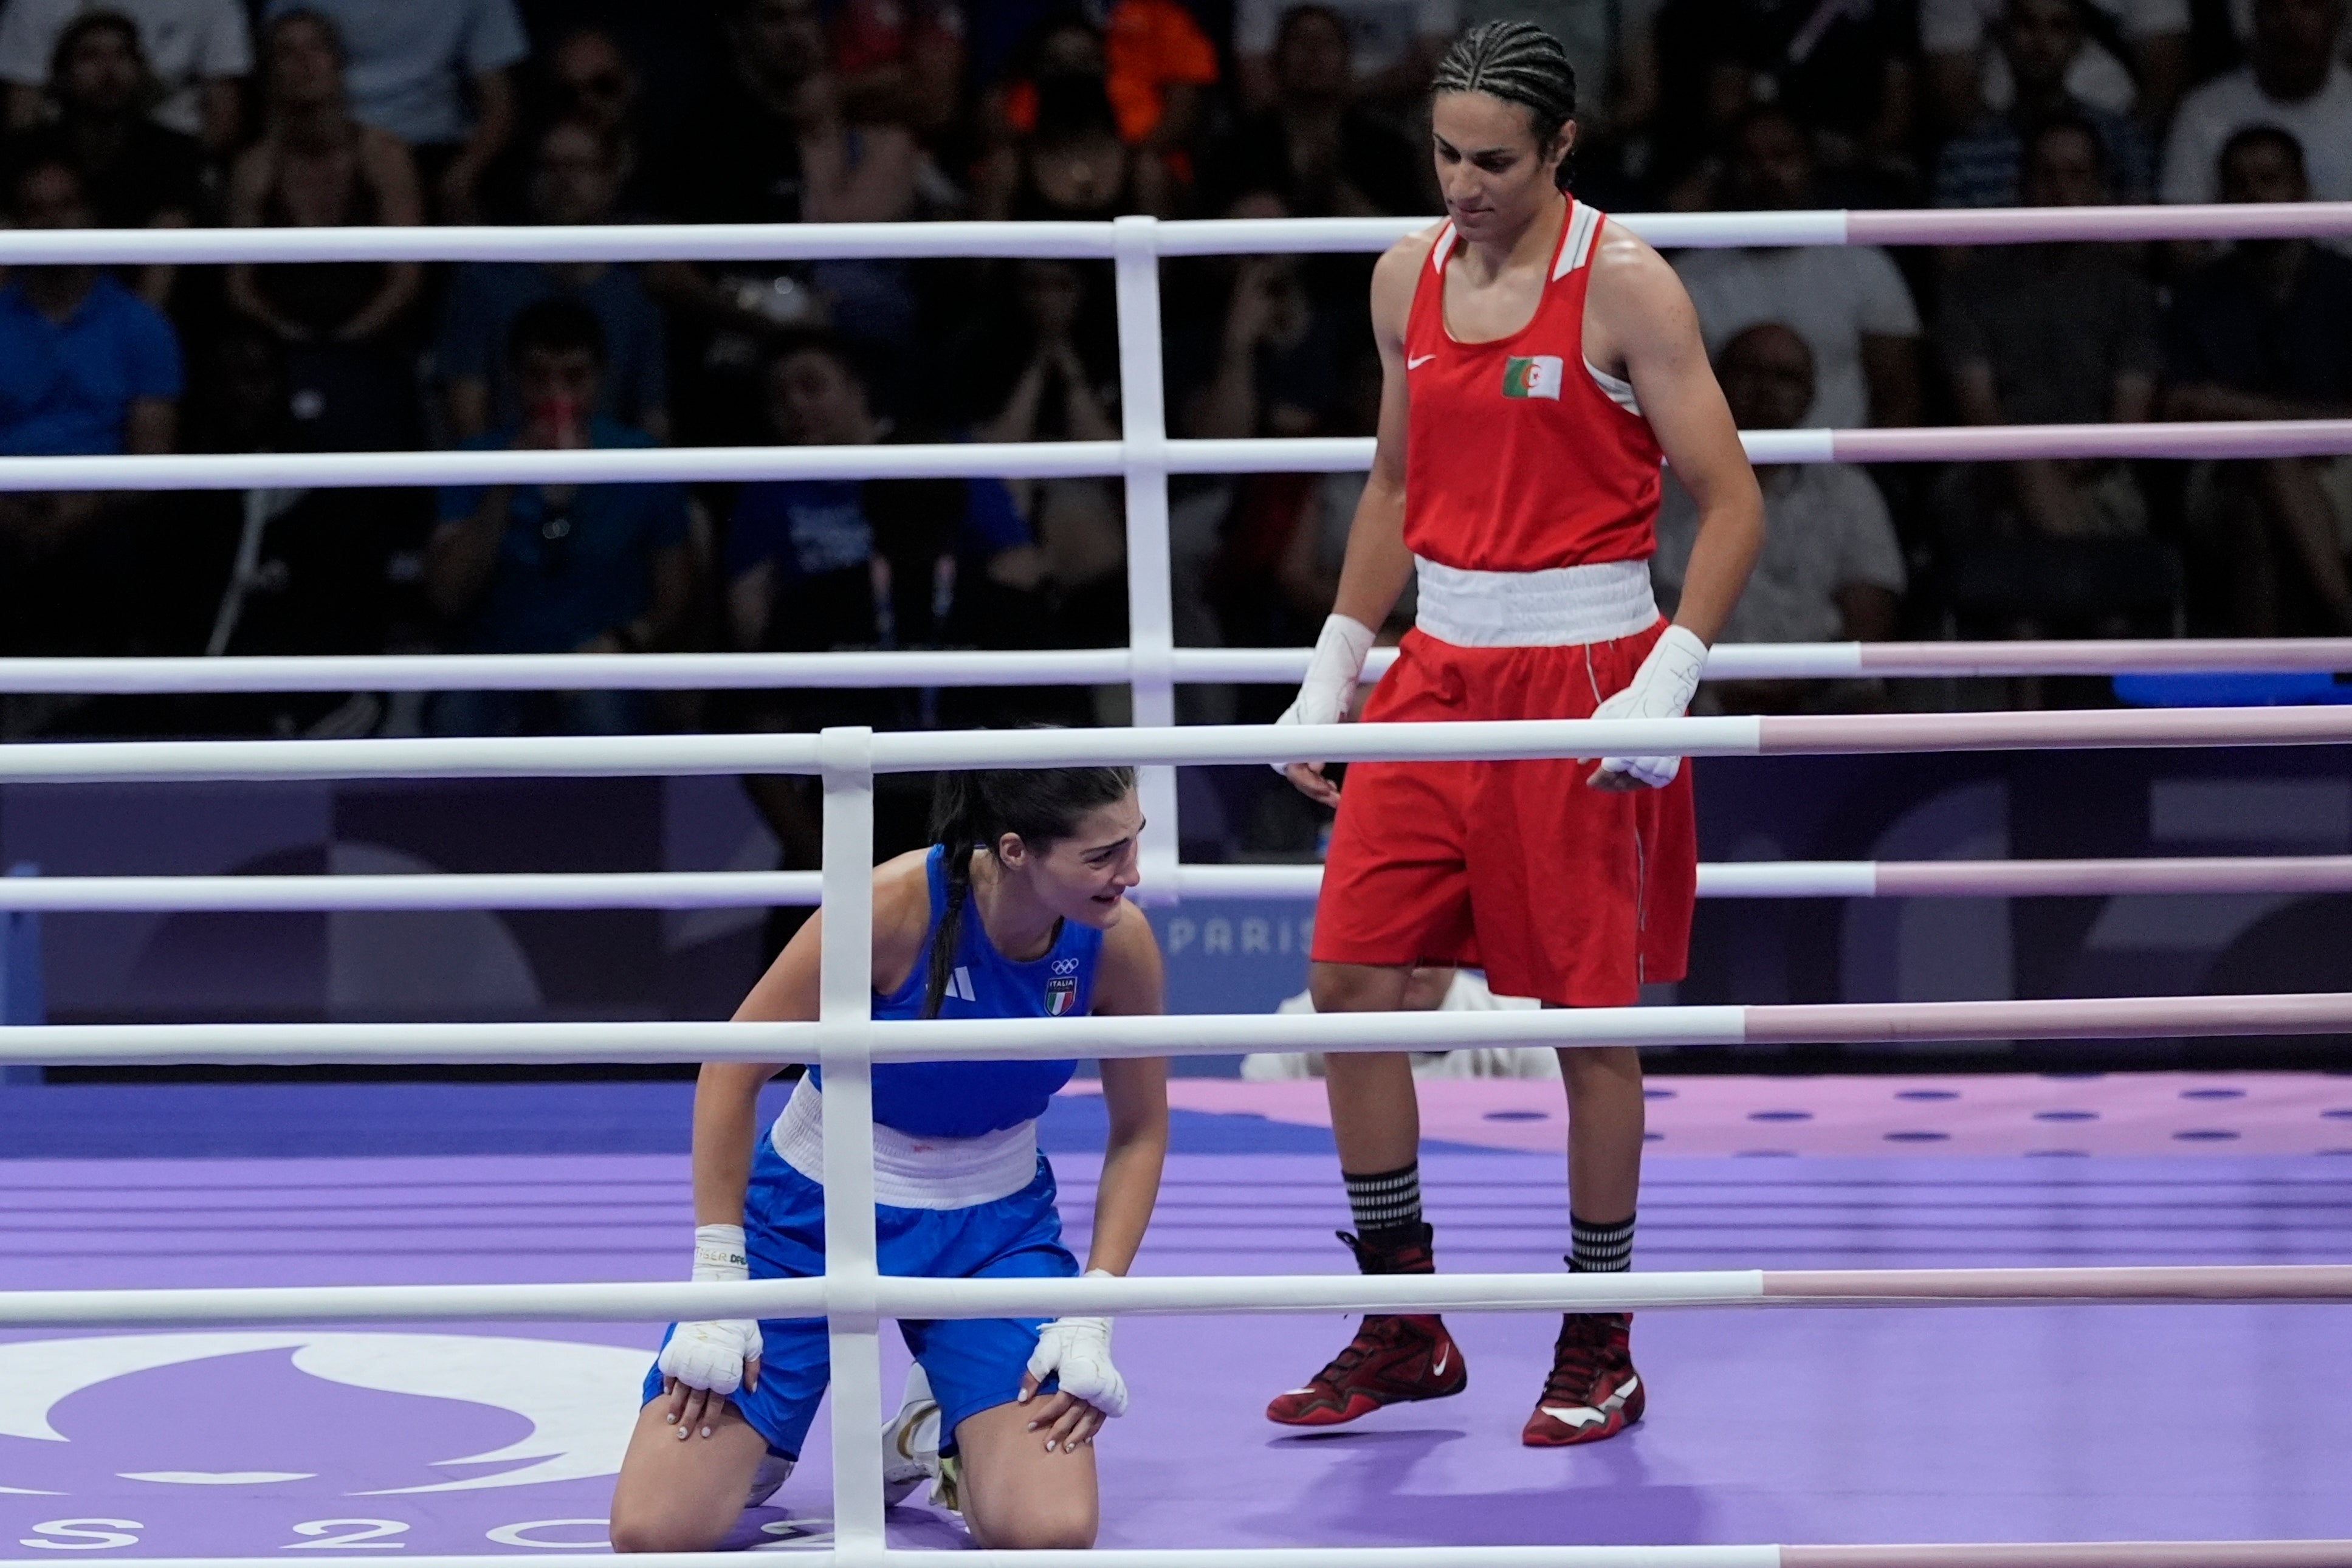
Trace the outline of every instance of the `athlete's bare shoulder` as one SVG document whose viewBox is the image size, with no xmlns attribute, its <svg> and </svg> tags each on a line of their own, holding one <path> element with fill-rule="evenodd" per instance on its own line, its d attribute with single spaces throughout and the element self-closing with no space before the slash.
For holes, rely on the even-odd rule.
<svg viewBox="0 0 2352 1568">
<path fill-rule="evenodd" d="M 1427 259 L 1444 225 L 1442 221 L 1402 237 L 1384 251 L 1375 265 L 1370 289 L 1371 314 L 1376 328 L 1384 336 L 1401 343 L 1421 268 Z"/>
<path fill-rule="evenodd" d="M 1586 312 L 1587 344 L 1593 363 L 1615 371 L 1632 353 L 1698 338 L 1696 314 L 1677 272 L 1654 247 L 1621 224 L 1606 224 L 1591 261 L 1592 277 Z"/>
<path fill-rule="evenodd" d="M 1612 221 L 1603 226 L 1601 239 L 1592 255 L 1592 286 L 1596 291 L 1605 289 L 1612 294 L 1641 296 L 1663 289 L 1678 298 L 1685 294 L 1678 276 L 1663 256 L 1645 240 L 1621 223 Z"/>
<path fill-rule="evenodd" d="M 919 850 L 899 855 L 877 867 L 874 873 L 874 956 L 877 984 L 889 978 L 882 989 L 893 989 L 911 969 L 930 924 L 930 894 L 928 871 L 929 850 Z"/>
</svg>

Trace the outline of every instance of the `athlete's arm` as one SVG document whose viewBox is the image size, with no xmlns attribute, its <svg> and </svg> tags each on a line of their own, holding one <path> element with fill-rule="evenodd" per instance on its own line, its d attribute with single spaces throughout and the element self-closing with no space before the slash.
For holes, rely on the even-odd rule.
<svg viewBox="0 0 2352 1568">
<path fill-rule="evenodd" d="M 698 1077 L 693 1142 L 693 1169 L 697 1224 L 741 1225 L 743 1203 L 758 1135 L 756 1107 L 761 1089 L 782 1068 L 773 1063 L 704 1063 Z M 929 925 L 929 887 L 923 853 L 899 857 L 874 872 L 874 984 L 878 990 L 895 990 L 911 972 Z M 823 914 L 820 910 L 799 930 L 732 1016 L 739 1022 L 810 1021 L 818 1017 Z"/>
<path fill-rule="evenodd" d="M 1133 1262 L 1155 1205 L 1168 1142 L 1167 1064 L 1160 1058 L 1116 1058 L 1099 1064 L 1109 1129 L 1097 1197 L 1087 1272 L 1124 1275 Z M 1060 1386 L 1029 1411 L 1028 1431 L 1043 1431 L 1046 1448 L 1066 1451 L 1091 1441 L 1106 1418 L 1125 1413 L 1127 1387 L 1109 1357 L 1111 1319 L 1066 1316 L 1045 1325 L 1025 1373 L 1020 1398 L 1026 1404 L 1047 1377 L 1057 1378 Z M 1144 912 L 1130 904 L 1122 906 L 1119 921 L 1107 933 L 1095 983 L 1093 1012 L 1107 1015 L 1157 1015 L 1163 1010 L 1163 966 Z"/>
<path fill-rule="evenodd" d="M 1408 407 L 1404 336 L 1419 268 L 1426 259 L 1437 231 L 1435 227 L 1398 241 L 1377 262 L 1370 289 L 1370 319 L 1382 369 L 1382 391 L 1372 468 L 1352 520 L 1335 604 L 1300 695 L 1285 721 L 1335 722 L 1344 718 L 1363 658 L 1413 573 L 1412 557 L 1402 540 Z M 1292 763 L 1283 771 L 1297 788 L 1322 805 L 1336 806 L 1339 793 L 1318 763 Z"/>
<path fill-rule="evenodd" d="M 1375 630 L 1385 622 L 1413 573 L 1412 558 L 1403 542 L 1408 399 L 1404 337 L 1419 269 L 1427 258 L 1435 234 L 1432 231 L 1406 237 L 1383 254 L 1375 268 L 1370 289 L 1370 320 L 1382 369 L 1382 388 L 1373 462 L 1351 523 L 1334 611 Z"/>
<path fill-rule="evenodd" d="M 1168 1142 L 1167 1063 L 1161 1058 L 1116 1058 L 1100 1062 L 1102 1087 L 1109 1126 L 1102 1174 L 1098 1184 L 1088 1268 L 1122 1275 L 1128 1271 L 1139 1247 L 1154 1206 Z M 1122 907 L 1120 920 L 1107 935 L 1096 980 L 1093 1012 L 1116 1016 L 1158 1015 L 1164 1010 L 1164 975 L 1161 957 L 1144 911 L 1129 903 Z"/>
<path fill-rule="evenodd" d="M 1748 580 L 1764 539 L 1761 493 L 1705 350 L 1695 310 L 1674 270 L 1647 244 L 1613 224 L 1608 226 L 1593 269 L 1587 342 L 1601 354 L 1594 363 L 1633 383 L 1636 399 L 1678 479 L 1696 502 L 1699 522 L 1675 622 L 1710 645 L 1721 631 Z"/>
<path fill-rule="evenodd" d="M 745 1201 L 757 1140 L 757 1101 L 761 1090 L 781 1068 L 775 1063 L 704 1063 L 698 1074 L 694 1113 L 692 1167 L 697 1229 L 697 1279 L 747 1278 L 747 1259 L 740 1254 Z M 756 1387 L 761 1336 L 756 1321 L 730 1320 L 680 1324 L 661 1353 L 671 1421 L 684 1433 L 710 1431 L 708 1422 L 717 1405 L 739 1386 Z M 902 857 L 875 871 L 874 965 L 877 984 L 894 990 L 910 972 L 929 923 L 929 892 L 922 854 Z M 737 1009 L 735 1021 L 811 1021 L 818 1016 L 821 912 L 801 929 Z"/>
</svg>

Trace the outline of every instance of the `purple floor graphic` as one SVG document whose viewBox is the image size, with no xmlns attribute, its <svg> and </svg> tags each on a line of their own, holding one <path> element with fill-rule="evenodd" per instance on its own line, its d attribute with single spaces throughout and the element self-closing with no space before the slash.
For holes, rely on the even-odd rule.
<svg viewBox="0 0 2352 1568">
<path fill-rule="evenodd" d="M 2335 1307 L 1712 1310 L 1642 1315 L 1633 1342 L 1652 1397 L 1646 1424 L 1591 1449 L 1527 1451 L 1516 1438 L 1547 1365 L 1553 1322 L 1528 1314 L 1454 1319 L 1472 1378 L 1467 1394 L 1313 1436 L 1266 1425 L 1264 1401 L 1311 1373 L 1353 1331 L 1339 1317 L 1132 1319 L 1115 1339 L 1135 1407 L 1101 1439 L 1105 1544 L 1155 1547 L 1369 1543 L 1711 1542 L 2352 1537 L 2352 1310 Z M 0 1338 L 0 1558 L 512 1552 L 595 1546 L 653 1327 L 498 1324 L 320 1331 L 20 1333 Z M 679 1154 L 340 1158 L 331 1160 L 0 1160 L 0 1288 L 664 1279 L 680 1273 L 689 1213 Z M 2352 1257 L 2352 1161 L 2318 1157 L 1653 1157 L 1636 1261 L 1648 1268 L 2342 1261 Z M 1344 1206 L 1327 1152 L 1178 1152 L 1140 1269 L 1160 1273 L 1339 1271 Z M 1423 1176 L 1445 1268 L 1555 1269 L 1567 1238 L 1557 1153 L 1433 1152 Z M 828 1541 L 829 1473 L 822 1419 L 804 1463 L 772 1508 L 748 1516 L 737 1543 L 782 1551 Z M 900 1545 L 956 1547 L 963 1537 L 945 1516 L 910 1507 L 891 1516 Z M 1084 1236 L 1097 1161 L 1061 1152 L 1066 1221 Z M 886 1333 L 894 1393 L 905 1355 Z"/>
</svg>

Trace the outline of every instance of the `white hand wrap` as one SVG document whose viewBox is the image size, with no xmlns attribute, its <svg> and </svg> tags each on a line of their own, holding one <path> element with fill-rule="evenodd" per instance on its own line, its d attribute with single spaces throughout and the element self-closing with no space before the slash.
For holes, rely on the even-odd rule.
<svg viewBox="0 0 2352 1568">
<path fill-rule="evenodd" d="M 744 1383 L 747 1366 L 756 1367 L 763 1342 L 759 1323 L 753 1320 L 730 1320 L 678 1324 L 656 1358 L 659 1372 L 687 1386 L 724 1394 L 734 1394 Z M 712 1225 L 697 1227 L 695 1261 L 691 1277 L 694 1281 L 740 1282 L 749 1279 L 744 1230 L 740 1226 Z"/>
<path fill-rule="evenodd" d="M 1312 653 L 1307 672 L 1293 702 L 1276 721 L 1277 724 L 1333 724 L 1344 721 L 1367 657 L 1376 639 L 1376 632 L 1349 616 L 1334 614 L 1328 617 Z M 1271 764 L 1278 773 L 1285 771 L 1286 764 Z"/>
<path fill-rule="evenodd" d="M 1628 686 L 1598 704 L 1595 719 L 1654 719 L 1683 717 L 1695 695 L 1707 658 L 1707 647 L 1696 635 L 1679 626 L 1670 626 L 1655 643 Z M 1629 775 L 1648 787 L 1663 787 L 1675 778 L 1683 760 L 1677 756 L 1604 757 L 1598 772 Z"/>
<path fill-rule="evenodd" d="M 1058 1319 L 1043 1325 L 1037 1346 L 1027 1365 L 1027 1372 L 1041 1382 L 1057 1377 L 1059 1390 L 1090 1405 L 1110 1418 L 1124 1415 L 1129 1401 L 1125 1383 L 1110 1359 L 1111 1319 L 1081 1317 Z M 1088 1270 L 1088 1277 L 1111 1277 L 1106 1269 Z"/>
</svg>

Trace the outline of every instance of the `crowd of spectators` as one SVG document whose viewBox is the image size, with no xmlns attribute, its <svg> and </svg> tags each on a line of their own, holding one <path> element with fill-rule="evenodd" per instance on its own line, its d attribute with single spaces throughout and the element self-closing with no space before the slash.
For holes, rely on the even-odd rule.
<svg viewBox="0 0 2352 1568">
<path fill-rule="evenodd" d="M 0 6 L 0 203 L 21 227 L 829 222 L 947 218 L 1413 215 L 1435 210 L 1423 100 L 1433 63 L 1459 27 L 1507 16 L 1549 27 L 1580 64 L 1579 191 L 1617 210 L 2352 199 L 2352 79 L 2344 63 L 2346 0 L 5 0 Z M 1120 374 L 1108 263 L 744 260 L 646 264 L 307 262 L 247 267 L 16 268 L 0 294 L 0 453 L 68 454 L 1106 439 L 1119 429 Z M 130 496 L 87 493 L 0 497 L 1 651 L 17 654 L 1105 646 L 1126 639 L 1123 495 L 1115 480 L 1062 479 Z M 2321 243 L 1691 250 L 1676 257 L 1735 410 L 1755 428 L 2334 416 L 2352 406 L 2352 259 Z M 1766 471 L 1771 539 L 1735 637 L 2352 633 L 2352 464 L 2280 458 L 2223 464 L 2085 462 Z M 1179 436 L 1366 434 L 1378 402 L 1360 256 L 1220 258 L 1164 267 L 1166 406 Z M 1024 690 L 632 700 L 597 694 L 252 699 L 205 707 L 11 699 L 0 721 L 15 735 L 152 729 L 288 733 L 502 732 L 757 724 L 1078 721 L 1117 714 L 1115 695 Z M 1179 637 L 1190 643 L 1303 645 L 1328 607 L 1359 476 L 1179 479 L 1171 501 Z M 1715 694 L 1734 707 L 1884 700 L 1870 690 L 1756 687 Z M 1270 718 L 1282 692 L 1188 690 L 1190 718 Z M 1691 524 L 1670 488 L 1655 575 L 1671 601 Z M 763 804 L 787 837 L 806 831 L 805 805 L 781 782 Z"/>
</svg>

